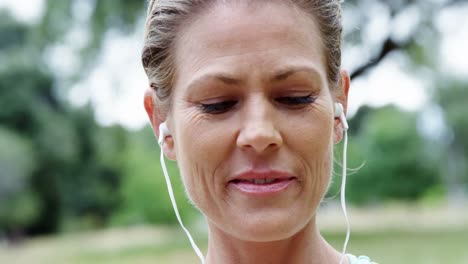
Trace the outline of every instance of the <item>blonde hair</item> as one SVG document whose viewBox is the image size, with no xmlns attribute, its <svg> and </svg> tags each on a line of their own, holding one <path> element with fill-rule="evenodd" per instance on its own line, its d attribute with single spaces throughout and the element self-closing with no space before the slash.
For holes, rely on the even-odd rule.
<svg viewBox="0 0 468 264">
<path fill-rule="evenodd" d="M 162 111 L 167 111 L 170 101 L 171 89 L 175 80 L 176 69 L 174 52 L 175 42 L 181 27 L 190 19 L 206 10 L 215 3 L 221 1 L 224 3 L 235 1 L 233 0 L 149 0 L 145 30 L 144 46 L 142 53 L 142 62 L 151 86 L 156 92 L 156 103 Z M 341 0 L 265 0 L 262 2 L 282 2 L 289 1 L 305 13 L 310 15 L 318 24 L 324 46 L 328 79 L 330 87 L 335 88 L 339 78 L 339 73 L 341 65 L 341 45 L 342 33 Z M 260 2 L 258 0 L 236 0 L 248 3 Z"/>
</svg>

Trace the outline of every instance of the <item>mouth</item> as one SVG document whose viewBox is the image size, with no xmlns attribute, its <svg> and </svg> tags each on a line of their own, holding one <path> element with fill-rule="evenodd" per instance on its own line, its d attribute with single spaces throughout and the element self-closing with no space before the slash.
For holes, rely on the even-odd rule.
<svg viewBox="0 0 468 264">
<path fill-rule="evenodd" d="M 287 180 L 291 180 L 295 178 L 296 177 L 292 177 L 288 178 L 281 178 L 283 179 L 275 178 L 266 178 L 248 179 L 237 179 L 230 181 L 235 184 L 243 183 L 257 185 L 266 185 L 273 184 Z"/>
<path fill-rule="evenodd" d="M 237 190 L 245 194 L 252 195 L 271 195 L 280 193 L 286 191 L 290 185 L 298 179 L 296 177 L 283 173 L 278 173 L 272 172 L 270 173 L 246 173 L 230 181 L 229 181 L 228 185 L 233 187 Z"/>
</svg>

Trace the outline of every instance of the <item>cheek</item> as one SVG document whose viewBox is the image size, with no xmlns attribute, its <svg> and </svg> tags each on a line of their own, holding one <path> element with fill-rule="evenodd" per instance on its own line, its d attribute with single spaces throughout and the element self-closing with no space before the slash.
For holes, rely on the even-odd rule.
<svg viewBox="0 0 468 264">
<path fill-rule="evenodd" d="M 180 120 L 176 126 L 178 133 L 175 139 L 175 145 L 178 165 L 188 194 L 195 205 L 203 211 L 211 206 L 206 206 L 217 199 L 213 199 L 223 191 L 220 189 L 224 180 L 222 164 L 228 160 L 232 152 L 232 144 L 230 144 L 233 133 L 232 128 L 229 124 L 217 123 L 215 126 L 210 124 L 195 114 L 189 112 L 185 112 L 180 115 L 178 120 Z"/>
<path fill-rule="evenodd" d="M 332 173 L 333 163 L 333 122 L 331 113 L 324 108 L 322 109 L 318 108 L 317 111 L 309 116 L 308 121 L 302 121 L 294 130 L 294 134 L 290 133 L 288 137 L 293 150 L 297 151 L 297 157 L 300 161 L 305 178 L 304 183 L 305 193 L 315 196 L 313 198 L 314 202 L 322 198 L 328 188 Z"/>
<path fill-rule="evenodd" d="M 317 140 L 309 142 L 309 148 L 303 148 L 303 153 L 298 158 L 300 161 L 302 167 L 302 172 L 304 173 L 302 183 L 302 193 L 303 201 L 305 201 L 303 206 L 308 209 L 305 210 L 307 217 L 312 216 L 317 210 L 328 190 L 331 180 L 333 160 L 331 145 L 325 143 L 329 137 L 326 137 L 321 143 Z"/>
<path fill-rule="evenodd" d="M 330 144 L 324 144 L 324 141 L 313 145 L 309 148 L 304 148 L 303 151 L 302 157 L 300 157 L 304 168 L 306 180 L 307 187 L 305 188 L 312 189 L 312 193 L 322 195 L 323 189 L 326 189 L 329 184 L 330 179 L 332 172 L 332 158 L 333 160 L 332 145 Z"/>
<path fill-rule="evenodd" d="M 179 169 L 187 195 L 190 200 L 196 207 L 200 209 L 204 208 L 205 201 L 209 199 L 211 190 L 210 186 L 214 180 L 208 176 L 212 175 L 213 169 L 211 166 L 216 161 L 210 160 L 211 155 L 206 155 L 207 152 L 205 148 L 202 149 L 197 147 L 196 144 L 190 144 L 196 142 L 201 143 L 201 139 L 188 140 L 191 138 L 187 138 L 189 143 L 183 142 L 178 142 L 178 146 L 184 146 L 178 149 L 177 161 Z"/>
</svg>

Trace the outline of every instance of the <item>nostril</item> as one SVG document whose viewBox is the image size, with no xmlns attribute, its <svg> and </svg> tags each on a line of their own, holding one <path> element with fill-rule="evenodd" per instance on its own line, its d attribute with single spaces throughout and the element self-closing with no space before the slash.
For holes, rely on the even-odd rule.
<svg viewBox="0 0 468 264">
<path fill-rule="evenodd" d="M 237 142 L 239 147 L 247 149 L 253 149 L 258 152 L 260 152 L 264 151 L 268 149 L 272 149 L 276 148 L 280 146 L 282 142 L 282 138 L 278 135 L 270 134 L 251 134 L 249 135 L 240 135 Z"/>
</svg>

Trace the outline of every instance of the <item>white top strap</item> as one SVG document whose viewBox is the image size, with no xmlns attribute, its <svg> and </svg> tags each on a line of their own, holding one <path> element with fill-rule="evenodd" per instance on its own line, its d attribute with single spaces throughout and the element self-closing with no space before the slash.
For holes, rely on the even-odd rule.
<svg viewBox="0 0 468 264">
<path fill-rule="evenodd" d="M 365 256 L 361 256 L 357 257 L 351 254 L 347 254 L 349 262 L 349 264 L 379 264 L 371 261 L 369 257 Z"/>
</svg>

